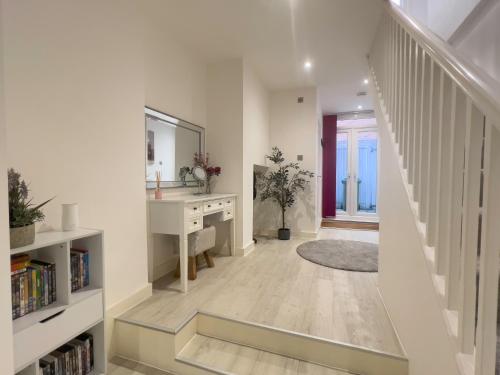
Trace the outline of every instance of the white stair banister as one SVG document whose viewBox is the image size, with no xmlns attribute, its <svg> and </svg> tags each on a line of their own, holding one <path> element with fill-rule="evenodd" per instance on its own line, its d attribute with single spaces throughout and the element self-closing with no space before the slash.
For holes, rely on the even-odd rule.
<svg viewBox="0 0 500 375">
<path fill-rule="evenodd" d="M 419 46 L 416 51 L 415 59 L 416 67 L 416 73 L 415 78 L 416 82 L 415 95 L 415 118 L 413 135 L 414 139 L 414 158 L 413 163 L 414 167 L 413 174 L 413 195 L 415 200 L 418 200 L 420 196 L 419 184 L 418 182 L 420 170 L 421 139 L 421 132 L 420 132 L 422 113 L 422 99 L 423 95 L 422 91 L 423 75 L 423 71 L 424 67 L 423 62 L 423 51 Z"/>
<path fill-rule="evenodd" d="M 481 155 L 483 140 L 484 117 L 472 103 L 470 99 L 467 99 L 466 110 L 466 143 L 464 161 L 465 159 L 462 225 L 461 251 L 460 296 L 459 336 L 462 352 L 466 354 L 473 354 L 474 347 L 476 301 L 476 285 L 478 237 L 481 167 Z"/>
<path fill-rule="evenodd" d="M 451 229 L 449 234 L 450 238 L 449 265 L 449 271 L 447 279 L 447 285 L 448 309 L 458 311 L 459 305 L 459 291 L 461 255 L 462 208 L 463 192 L 463 181 L 464 159 L 466 119 L 466 112 L 467 98 L 460 88 L 455 87 L 455 118 L 453 130 L 452 141 L 453 154 L 452 155 L 452 184 L 450 192 L 451 194 L 451 212 L 450 221 Z"/>
<path fill-rule="evenodd" d="M 466 374 L 495 375 L 500 244 L 500 195 L 496 192 L 500 186 L 500 86 L 480 70 L 462 59 L 454 49 L 405 14 L 397 7 L 386 1 L 386 10 L 369 57 L 374 81 L 401 161 L 403 181 L 407 184 L 408 198 L 418 210 L 415 224 L 426 246 L 422 249 L 439 298 L 457 356 L 457 363 Z"/>
<path fill-rule="evenodd" d="M 452 80 L 447 75 L 443 73 L 442 91 L 443 99 L 441 109 L 441 138 L 444 142 L 441 142 L 440 159 L 440 183 L 438 199 L 439 208 L 439 212 L 437 240 L 437 273 L 440 275 L 446 275 L 449 269 L 450 226 L 451 208 L 451 197 L 450 193 L 452 184 L 452 168 L 453 142 L 452 144 L 455 113 L 455 98 Z"/>
<path fill-rule="evenodd" d="M 438 65 L 435 63 L 433 67 L 432 92 L 430 96 L 429 136 L 429 156 L 428 160 L 427 193 L 428 195 L 426 213 L 427 233 L 427 244 L 434 247 L 436 243 L 439 209 L 437 198 L 440 190 L 441 171 L 440 169 L 441 141 L 441 122 L 440 120 L 442 108 L 442 91 L 443 77 L 442 72 Z"/>
<path fill-rule="evenodd" d="M 476 374 L 495 374 L 497 330 L 497 306 L 490 302 L 498 297 L 498 285 L 499 275 L 498 260 L 500 256 L 500 231 L 497 226 L 500 221 L 500 196 L 497 191 L 500 184 L 500 133 L 496 131 L 492 123 L 486 117 L 484 155 L 483 199 L 482 216 L 481 249 L 480 270 L 478 316 L 476 343 L 476 353 L 475 370 Z"/>
</svg>

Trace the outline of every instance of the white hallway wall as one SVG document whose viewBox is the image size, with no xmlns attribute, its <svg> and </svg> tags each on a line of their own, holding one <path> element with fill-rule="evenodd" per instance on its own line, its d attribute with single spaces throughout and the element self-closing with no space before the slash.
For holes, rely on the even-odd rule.
<svg viewBox="0 0 500 375">
<path fill-rule="evenodd" d="M 4 32 L 3 27 L 2 17 L 0 17 L 0 171 L 2 171 L 0 175 L 0 302 L 0 332 L 7 333 L 12 331 L 12 313 L 10 303 L 5 303 L 2 301 L 10 301 L 11 297 L 10 284 L 10 268 L 8 218 L 7 191 L 7 183 L 6 172 L 7 168 L 6 157 L 6 135 L 4 109 L 4 82 L 3 59 L 4 54 L 3 45 Z M 13 374 L 13 343 L 9 335 L 5 334 L 0 342 L 0 374 Z M 0 1 L 0 15 L 3 14 L 2 4 Z"/>
<path fill-rule="evenodd" d="M 500 24 L 498 20 L 500 16 L 500 3 L 495 0 L 428 0 L 424 1 L 418 0 L 407 0 L 404 6 L 408 13 L 443 39 L 450 42 L 464 57 L 482 69 L 498 82 L 500 82 L 500 38 Z"/>
<path fill-rule="evenodd" d="M 406 0 L 403 6 L 408 13 L 430 29 L 444 40 L 448 40 L 475 7 L 482 0 Z"/>
<path fill-rule="evenodd" d="M 255 164 L 262 165 L 266 165 L 265 155 L 270 153 L 270 96 L 268 91 L 264 86 L 259 78 L 248 64 L 244 62 L 243 83 L 243 137 L 244 141 L 243 146 L 243 161 L 244 165 L 243 176 L 243 198 L 244 221 L 245 223 L 243 236 L 247 244 L 251 242 L 253 237 L 254 227 L 253 174 Z"/>
<path fill-rule="evenodd" d="M 175 32 L 167 28 L 168 18 L 174 16 L 170 14 L 164 14 L 163 0 L 149 0 L 144 4 L 145 24 L 145 31 L 144 40 L 145 88 L 146 104 L 153 108 L 180 118 L 203 127 L 207 125 L 206 100 L 207 68 L 205 63 L 193 52 L 177 42 L 175 38 Z"/>
<path fill-rule="evenodd" d="M 173 33 L 168 27 L 168 15 L 163 14 L 160 0 L 152 0 L 144 3 L 144 60 L 145 82 L 145 102 L 147 106 L 190 122 L 205 128 L 207 123 L 206 95 L 207 89 L 207 66 L 193 52 L 177 42 Z M 178 259 L 176 252 L 177 244 L 171 237 L 164 235 L 151 235 L 148 230 L 148 269 L 149 281 L 152 281 L 174 270 Z M 179 192 L 178 188 L 170 191 L 165 191 L 165 194 Z M 143 126 L 143 121 L 139 126 Z"/>
<path fill-rule="evenodd" d="M 472 62 L 481 68 L 500 84 L 500 22 L 497 21 L 500 19 L 500 2 L 496 1 L 484 0 L 485 1 L 490 1 L 492 5 L 480 17 L 479 23 L 470 31 L 454 44 L 457 49 Z"/>
<path fill-rule="evenodd" d="M 398 157 L 392 143 L 387 125 L 377 102 L 376 113 L 380 137 L 380 172 L 379 215 L 380 219 L 379 260 L 379 287 L 391 318 L 409 358 L 410 375 L 459 375 L 453 351 L 431 277 L 427 267 L 419 235 L 399 168 Z"/>
<path fill-rule="evenodd" d="M 222 167 L 222 175 L 216 179 L 215 191 L 222 192 L 234 192 L 238 193 L 236 243 L 236 248 L 241 249 L 247 249 L 252 245 L 253 229 L 253 164 L 264 164 L 264 157 L 269 149 L 269 93 L 250 65 L 242 59 L 234 59 L 216 63 L 210 64 L 208 71 L 208 119 L 209 127 L 207 139 L 207 148 L 214 162 Z M 226 226 L 218 225 L 218 235 L 222 238 L 226 238 Z M 219 243 L 218 246 L 223 248 L 226 243 Z"/>
<path fill-rule="evenodd" d="M 285 158 L 289 161 L 297 161 L 297 155 L 303 155 L 303 161 L 299 163 L 304 168 L 314 172 L 315 176 L 304 192 L 299 194 L 295 206 L 288 210 L 286 216 L 287 224 L 295 234 L 313 235 L 318 229 L 319 205 L 317 184 L 320 165 L 319 160 L 319 127 L 321 123 L 318 119 L 319 113 L 317 105 L 317 88 L 300 88 L 287 90 L 273 91 L 270 95 L 270 147 L 277 146 L 283 151 Z M 256 232 L 274 234 L 277 229 L 281 227 L 281 211 L 275 202 L 267 201 L 265 202 L 256 202 L 255 213 L 255 220 Z M 305 98 L 303 103 L 296 102 L 299 96 Z"/>
<path fill-rule="evenodd" d="M 177 42 L 174 34 L 168 27 L 167 23 L 169 15 L 165 15 L 162 11 L 162 0 L 150 0 L 144 3 L 144 60 L 145 82 L 145 104 L 150 107 L 193 123 L 207 129 L 207 110 L 206 106 L 207 82 L 207 66 L 195 53 Z M 152 281 L 174 270 L 177 262 L 177 242 L 171 237 L 164 235 L 151 235 L 148 230 L 148 269 L 149 281 Z M 178 193 L 179 189 L 166 190 L 165 194 Z"/>
<path fill-rule="evenodd" d="M 59 0 L 50 0 L 42 3 L 37 1 L 5 1 L 2 16 L 5 23 L 5 74 L 8 165 L 17 168 L 28 181 L 36 202 L 57 196 L 46 208 L 47 222 L 56 227 L 60 226 L 61 209 L 60 204 L 64 202 L 79 202 L 81 226 L 101 228 L 105 231 L 107 306 L 112 306 L 147 286 L 146 215 L 144 196 L 144 82 L 142 10 L 137 2 L 131 0 L 70 2 Z"/>
<path fill-rule="evenodd" d="M 232 59 L 208 65 L 207 79 L 207 122 L 211 125 L 207 134 L 207 149 L 214 164 L 222 167 L 222 174 L 215 179 L 214 192 L 229 192 L 238 194 L 236 210 L 236 249 L 242 249 L 248 244 L 243 237 L 243 192 L 243 96 L 243 59 Z M 217 225 L 218 238 L 226 237 L 227 232 L 225 226 Z M 226 244 L 218 244 L 220 248 Z"/>
</svg>

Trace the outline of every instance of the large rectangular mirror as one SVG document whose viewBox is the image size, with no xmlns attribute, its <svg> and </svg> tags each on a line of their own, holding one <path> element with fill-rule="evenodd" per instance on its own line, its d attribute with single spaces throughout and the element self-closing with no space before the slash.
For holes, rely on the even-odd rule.
<svg viewBox="0 0 500 375">
<path fill-rule="evenodd" d="M 183 167 L 192 168 L 194 155 L 196 153 L 204 153 L 205 136 L 203 128 L 172 116 L 157 111 L 150 108 L 146 107 L 145 112 L 146 171 L 146 189 L 152 189 L 156 188 L 156 173 L 159 172 L 161 176 L 161 180 L 160 187 L 167 188 L 189 186 L 198 186 L 191 173 L 183 173 Z"/>
</svg>

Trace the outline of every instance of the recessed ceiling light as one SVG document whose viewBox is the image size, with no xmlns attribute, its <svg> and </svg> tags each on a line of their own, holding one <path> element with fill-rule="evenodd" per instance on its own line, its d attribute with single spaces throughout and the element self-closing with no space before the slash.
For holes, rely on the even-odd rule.
<svg viewBox="0 0 500 375">
<path fill-rule="evenodd" d="M 362 110 L 363 108 L 363 106 L 362 105 L 358 105 L 357 108 L 358 110 Z"/>
<path fill-rule="evenodd" d="M 304 69 L 306 70 L 310 70 L 312 67 L 312 62 L 308 60 L 306 60 L 304 64 Z"/>
<path fill-rule="evenodd" d="M 363 81 L 363 82 L 366 86 L 369 82 L 369 81 L 366 77 Z"/>
</svg>

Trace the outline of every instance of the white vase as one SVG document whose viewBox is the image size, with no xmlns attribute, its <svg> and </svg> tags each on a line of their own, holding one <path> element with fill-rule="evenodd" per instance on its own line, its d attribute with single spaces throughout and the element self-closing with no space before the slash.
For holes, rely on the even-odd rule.
<svg viewBox="0 0 500 375">
<path fill-rule="evenodd" d="M 62 204 L 62 231 L 71 231 L 76 230 L 79 226 L 79 220 L 78 203 L 73 203 L 69 204 Z"/>
</svg>

